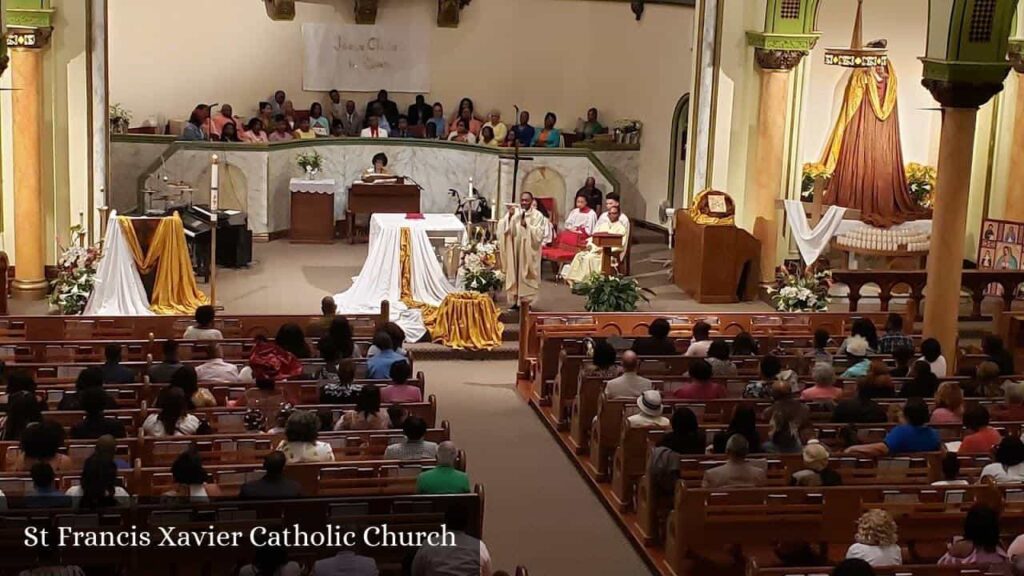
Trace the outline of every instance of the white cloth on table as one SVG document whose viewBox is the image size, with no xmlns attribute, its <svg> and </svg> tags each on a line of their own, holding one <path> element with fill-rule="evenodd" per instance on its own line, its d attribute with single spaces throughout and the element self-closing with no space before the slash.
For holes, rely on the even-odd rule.
<svg viewBox="0 0 1024 576">
<path fill-rule="evenodd" d="M 845 217 L 846 209 L 838 206 L 830 206 L 816 227 L 811 229 L 807 217 L 804 204 L 796 200 L 785 200 L 784 204 L 788 223 L 804 262 L 809 265 L 814 263 L 828 247 L 831 240 L 837 233 Z"/>
<path fill-rule="evenodd" d="M 103 254 L 98 266 L 94 288 L 82 315 L 101 316 L 126 316 L 139 315 L 146 316 L 155 315 L 150 311 L 148 298 L 132 253 L 125 240 L 115 211 L 111 211 L 108 221 Z"/>
<path fill-rule="evenodd" d="M 416 342 L 426 334 L 420 310 L 408 309 L 401 301 L 401 271 L 400 262 L 401 228 L 409 228 L 411 233 L 412 293 L 413 300 L 433 306 L 439 306 L 446 296 L 457 289 L 447 279 L 430 243 L 427 231 L 464 234 L 464 225 L 452 214 L 426 214 L 423 219 L 407 219 L 405 214 L 374 214 L 371 219 L 368 254 L 362 270 L 350 289 L 334 296 L 340 314 L 366 314 L 379 313 L 381 300 L 389 301 L 391 320 L 403 328 L 409 342 Z"/>
<path fill-rule="evenodd" d="M 327 194 L 334 194 L 337 190 L 336 181 L 332 179 L 310 180 L 299 178 L 291 178 L 288 189 L 292 192 Z"/>
</svg>

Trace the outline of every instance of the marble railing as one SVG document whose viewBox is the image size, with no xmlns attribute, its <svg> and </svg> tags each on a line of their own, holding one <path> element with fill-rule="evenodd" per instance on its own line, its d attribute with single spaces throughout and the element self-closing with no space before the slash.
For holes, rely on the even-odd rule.
<svg viewBox="0 0 1024 576">
<path fill-rule="evenodd" d="M 162 180 L 186 182 L 194 188 L 193 202 L 208 202 L 210 183 L 210 157 L 217 153 L 221 162 L 221 206 L 246 210 L 251 230 L 258 236 L 267 236 L 288 229 L 290 213 L 288 185 L 291 178 L 303 175 L 295 162 L 299 154 L 316 151 L 324 158 L 324 168 L 319 177 L 338 181 L 334 217 L 343 219 L 348 201 L 348 186 L 370 165 L 372 156 L 381 151 L 389 156 L 389 168 L 395 173 L 410 177 L 424 187 L 421 210 L 430 213 L 448 213 L 456 208 L 448 189 L 467 190 L 470 177 L 479 191 L 491 201 L 508 202 L 512 197 L 513 163 L 510 150 L 440 141 L 393 139 L 323 139 L 258 145 L 176 141 L 170 136 L 122 135 L 112 136 L 111 151 L 112 181 L 111 207 L 126 213 L 147 205 L 145 189 L 163 190 Z M 521 161 L 516 189 L 521 190 L 529 174 L 543 195 L 555 195 L 561 217 L 571 208 L 575 193 L 591 175 L 604 192 L 620 192 L 627 215 L 638 198 L 638 147 L 617 147 L 606 150 L 588 148 L 544 149 L 520 148 Z"/>
</svg>

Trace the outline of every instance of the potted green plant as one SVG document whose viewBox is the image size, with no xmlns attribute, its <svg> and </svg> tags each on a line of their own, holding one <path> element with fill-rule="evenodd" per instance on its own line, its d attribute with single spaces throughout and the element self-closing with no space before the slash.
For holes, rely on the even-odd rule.
<svg viewBox="0 0 1024 576">
<path fill-rule="evenodd" d="M 109 118 L 112 134 L 127 134 L 132 118 L 132 113 L 117 102 L 109 107 Z"/>
<path fill-rule="evenodd" d="M 572 289 L 574 294 L 581 295 L 586 297 L 585 309 L 590 312 L 631 312 L 637 310 L 639 301 L 649 302 L 648 294 L 655 294 L 651 290 L 641 287 L 636 279 L 631 277 L 605 276 L 599 273 L 594 273 L 582 282 L 575 284 Z"/>
</svg>

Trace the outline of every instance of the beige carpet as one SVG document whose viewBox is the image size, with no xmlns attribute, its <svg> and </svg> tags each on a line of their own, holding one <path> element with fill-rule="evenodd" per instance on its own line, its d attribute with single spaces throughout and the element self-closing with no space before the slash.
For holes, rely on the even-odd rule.
<svg viewBox="0 0 1024 576">
<path fill-rule="evenodd" d="M 532 576 L 549 576 L 572 574 L 644 575 L 650 572 L 609 515 L 529 407 L 514 391 L 516 363 L 511 361 L 490 362 L 417 362 L 417 369 L 426 372 L 427 392 L 438 397 L 439 417 L 451 421 L 454 442 L 467 451 L 470 482 L 483 484 L 486 492 L 485 541 L 492 555 L 495 567 L 511 571 L 517 563 L 527 566 Z"/>
</svg>

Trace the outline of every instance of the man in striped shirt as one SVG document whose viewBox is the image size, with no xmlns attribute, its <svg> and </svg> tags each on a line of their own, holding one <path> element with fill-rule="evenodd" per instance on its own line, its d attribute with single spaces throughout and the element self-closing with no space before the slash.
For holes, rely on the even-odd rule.
<svg viewBox="0 0 1024 576">
<path fill-rule="evenodd" d="M 423 440 L 427 430 L 426 422 L 421 418 L 414 416 L 408 416 L 403 423 L 403 432 L 406 437 L 404 441 L 387 446 L 384 456 L 387 460 L 416 460 L 433 459 L 437 457 L 437 451 L 438 447 L 436 443 Z"/>
</svg>

